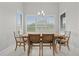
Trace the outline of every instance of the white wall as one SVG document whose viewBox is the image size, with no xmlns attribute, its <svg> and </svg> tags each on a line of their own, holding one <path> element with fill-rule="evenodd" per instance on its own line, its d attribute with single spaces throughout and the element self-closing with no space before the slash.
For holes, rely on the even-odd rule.
<svg viewBox="0 0 79 59">
<path fill-rule="evenodd" d="M 8 47 L 12 44 L 14 43 L 13 31 L 17 30 L 16 29 L 16 14 L 17 10 L 22 10 L 22 3 L 10 3 L 12 2 L 8 3 L 10 2 L 6 3 L 2 3 L 1 1 L 0 6 L 0 51 Z"/>
<path fill-rule="evenodd" d="M 38 3 L 32 2 L 34 3 L 31 2 L 29 3 L 25 3 L 23 4 L 23 8 L 25 16 L 25 18 L 28 14 L 29 16 L 32 15 L 37 15 L 37 12 L 41 11 L 39 10 L 44 10 L 45 11 L 45 15 L 52 16 L 54 16 L 55 20 L 55 26 L 54 31 L 58 32 L 59 28 L 58 30 L 59 27 L 58 26 L 58 15 L 59 17 L 58 13 L 58 11 L 59 13 L 58 8 L 59 10 L 58 5 L 59 7 L 58 3 L 53 2 L 55 3 L 53 3 L 49 2 L 51 3 L 45 2 L 46 3 L 42 2 L 43 3 L 39 2 Z"/>
<path fill-rule="evenodd" d="M 24 16 L 31 15 L 37 15 L 37 12 L 41 10 L 39 9 L 42 9 L 46 11 L 46 15 L 49 15 L 54 16 L 56 21 L 55 22 L 55 29 L 54 30 L 58 32 L 59 28 L 59 22 L 58 24 L 59 20 L 59 15 L 60 15 L 64 12 L 66 12 L 66 19 L 65 17 L 66 21 L 66 30 L 70 30 L 72 32 L 71 39 L 71 40 L 73 44 L 71 44 L 75 47 L 79 47 L 79 43 L 78 45 L 79 41 L 79 32 L 78 34 L 79 28 L 79 3 L 59 3 L 61 4 L 55 3 L 23 3 L 25 4 L 21 3 L 10 3 L 12 2 L 8 3 L 2 3 L 1 1 L 0 6 L 0 51 L 8 47 L 15 42 L 13 37 L 13 33 L 12 32 L 16 30 L 16 14 L 17 10 L 24 11 Z"/>
<path fill-rule="evenodd" d="M 72 32 L 71 36 L 71 40 L 73 44 L 71 44 L 75 47 L 79 47 L 79 3 L 74 3 L 76 2 L 72 3 L 60 3 L 60 7 L 59 12 L 60 16 L 63 12 L 66 12 L 66 19 L 65 17 L 66 21 L 66 30 L 68 30 Z"/>
<path fill-rule="evenodd" d="M 46 15 L 49 15 L 54 16 L 56 21 L 54 22 L 56 23 L 55 26 L 55 31 L 58 31 L 58 15 L 59 17 L 58 12 L 58 3 L 17 3 L 19 2 L 15 3 L 11 2 L 13 3 L 9 2 L 11 3 L 7 2 L 9 3 L 2 3 L 1 1 L 0 6 L 0 51 L 6 48 L 15 43 L 15 41 L 13 35 L 13 31 L 17 30 L 16 29 L 16 14 L 17 10 L 22 11 L 24 11 L 25 16 L 28 15 L 37 15 L 37 12 L 41 9 L 42 9 L 46 11 Z"/>
</svg>

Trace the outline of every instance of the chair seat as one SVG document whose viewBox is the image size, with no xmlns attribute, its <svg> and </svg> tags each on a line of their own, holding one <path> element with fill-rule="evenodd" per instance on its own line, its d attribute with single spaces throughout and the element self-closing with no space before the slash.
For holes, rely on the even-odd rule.
<svg viewBox="0 0 79 59">
<path fill-rule="evenodd" d="M 59 44 L 64 44 L 66 42 L 62 42 L 58 41 Z"/>
<path fill-rule="evenodd" d="M 24 51 L 25 51 L 25 44 L 26 46 L 25 42 L 28 40 L 26 40 L 21 36 L 19 31 L 17 32 L 12 32 L 14 33 L 14 37 L 16 42 L 16 45 L 15 52 L 18 46 L 20 46 L 18 47 L 23 46 L 24 47 Z"/>
<path fill-rule="evenodd" d="M 64 44 L 68 41 L 64 39 L 63 39 L 61 40 L 57 40 L 59 44 Z"/>
</svg>

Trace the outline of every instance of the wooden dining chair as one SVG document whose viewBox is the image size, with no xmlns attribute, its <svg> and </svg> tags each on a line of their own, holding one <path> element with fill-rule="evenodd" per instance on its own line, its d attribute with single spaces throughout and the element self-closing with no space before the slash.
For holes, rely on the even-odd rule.
<svg viewBox="0 0 79 59">
<path fill-rule="evenodd" d="M 51 45 L 53 48 L 53 55 L 55 55 L 55 52 L 54 47 L 56 46 L 53 46 L 54 44 L 54 34 L 42 34 L 42 50 L 43 50 L 43 47 L 46 46 L 51 48 Z M 47 45 L 43 45 L 45 42 L 46 44 Z M 48 43 L 49 43 L 49 44 L 48 45 Z M 43 53 L 42 54 L 43 56 Z"/>
<path fill-rule="evenodd" d="M 61 50 L 61 46 L 67 46 L 68 48 L 68 50 L 70 50 L 69 45 L 69 41 L 71 32 L 69 31 L 65 31 L 65 33 L 62 37 L 61 35 L 59 39 L 61 40 L 58 40 L 59 48 L 59 50 Z"/>
<path fill-rule="evenodd" d="M 15 52 L 18 46 L 20 46 L 18 47 L 23 46 L 24 47 L 24 51 L 25 51 L 25 45 L 27 40 L 24 40 L 22 36 L 21 36 L 19 31 L 15 32 L 12 33 L 14 33 L 14 37 L 16 42 L 16 45 Z"/>
<path fill-rule="evenodd" d="M 28 34 L 28 57 L 30 53 L 30 51 L 32 48 L 34 46 L 34 47 L 37 47 L 37 46 L 39 47 L 39 55 L 40 55 L 40 34 Z M 34 44 L 38 44 L 38 45 L 34 45 Z M 39 43 L 39 44 L 38 43 Z"/>
</svg>

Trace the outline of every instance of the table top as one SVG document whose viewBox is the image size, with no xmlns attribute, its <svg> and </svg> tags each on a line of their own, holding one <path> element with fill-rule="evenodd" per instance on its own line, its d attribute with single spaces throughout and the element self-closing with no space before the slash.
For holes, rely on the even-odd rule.
<svg viewBox="0 0 79 59">
<path fill-rule="evenodd" d="M 55 37 L 60 38 L 65 37 L 59 33 L 53 33 Z M 26 33 L 27 34 L 23 34 L 22 37 L 27 38 L 28 38 L 28 35 L 29 33 Z M 30 33 L 30 34 L 39 34 L 37 33 Z M 41 35 L 42 38 L 42 33 L 38 33 Z M 48 34 L 48 33 L 47 32 L 47 34 Z"/>
</svg>

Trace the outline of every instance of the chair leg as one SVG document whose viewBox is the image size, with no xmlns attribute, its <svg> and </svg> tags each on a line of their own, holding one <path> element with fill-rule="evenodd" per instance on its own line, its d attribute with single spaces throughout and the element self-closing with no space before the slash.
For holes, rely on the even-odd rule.
<svg viewBox="0 0 79 59">
<path fill-rule="evenodd" d="M 15 50 L 16 52 L 17 46 L 17 42 L 16 45 Z"/>
<path fill-rule="evenodd" d="M 30 44 L 28 47 L 28 57 L 30 53 Z"/>
<path fill-rule="evenodd" d="M 43 55 L 43 42 L 42 44 L 42 57 Z"/>
<path fill-rule="evenodd" d="M 50 50 L 51 48 L 51 42 L 50 44 Z"/>
<path fill-rule="evenodd" d="M 32 46 L 33 46 L 31 42 L 30 47 L 30 54 L 32 51 Z"/>
<path fill-rule="evenodd" d="M 68 50 L 70 50 L 69 45 L 70 44 L 67 44 Z"/>
<path fill-rule="evenodd" d="M 61 51 L 61 44 L 59 44 L 59 51 Z"/>
<path fill-rule="evenodd" d="M 51 46 L 53 47 L 53 54 L 55 57 L 55 45 Z"/>
<path fill-rule="evenodd" d="M 24 45 L 24 52 L 26 50 L 25 47 L 25 42 L 23 43 Z"/>
<path fill-rule="evenodd" d="M 41 56 L 42 55 L 43 57 L 43 44 L 44 43 L 40 42 L 39 49 L 39 56 Z"/>
<path fill-rule="evenodd" d="M 55 49 L 55 53 L 58 53 L 58 45 L 56 43 L 54 49 Z"/>
<path fill-rule="evenodd" d="M 41 47 L 39 43 L 39 57 L 40 55 L 40 51 Z"/>
<path fill-rule="evenodd" d="M 20 48 L 21 44 L 21 42 L 19 46 Z"/>
</svg>

